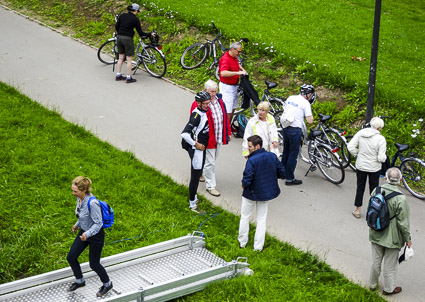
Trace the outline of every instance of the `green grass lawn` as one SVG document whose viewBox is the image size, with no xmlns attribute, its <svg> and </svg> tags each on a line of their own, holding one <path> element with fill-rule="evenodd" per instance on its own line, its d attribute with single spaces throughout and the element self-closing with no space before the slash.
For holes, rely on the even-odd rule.
<svg viewBox="0 0 425 302">
<path fill-rule="evenodd" d="M 0 284 L 68 266 L 66 256 L 75 235 L 71 234 L 71 228 L 75 221 L 74 209 L 76 200 L 71 194 L 71 181 L 78 175 L 88 176 L 93 180 L 94 194 L 101 199 L 107 201 L 115 210 L 116 225 L 106 231 L 106 244 L 102 256 L 106 256 L 182 236 L 199 229 L 206 234 L 207 248 L 227 261 L 243 256 L 248 257 L 250 266 L 256 274 L 238 278 L 209 286 L 206 290 L 180 299 L 188 301 L 382 301 L 379 295 L 348 281 L 345 277 L 311 254 L 302 252 L 290 245 L 267 236 L 264 253 L 254 253 L 251 247 L 240 251 L 237 240 L 239 217 L 215 207 L 202 196 L 208 215 L 194 215 L 187 207 L 187 188 L 138 161 L 132 153 L 120 151 L 77 126 L 63 120 L 58 113 L 47 110 L 7 85 L 0 83 L 0 138 L 3 146 L 0 151 Z M 87 251 L 82 254 L 82 261 L 88 261 Z M 254 228 L 251 228 L 251 239 L 254 235 Z"/>
</svg>

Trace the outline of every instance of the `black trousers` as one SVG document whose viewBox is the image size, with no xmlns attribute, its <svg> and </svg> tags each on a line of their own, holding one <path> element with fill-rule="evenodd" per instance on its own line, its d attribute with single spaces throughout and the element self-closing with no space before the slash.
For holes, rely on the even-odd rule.
<svg viewBox="0 0 425 302">
<path fill-rule="evenodd" d="M 370 195 L 374 189 L 379 185 L 380 170 L 376 172 L 367 172 L 361 171 L 357 169 L 356 173 L 357 179 L 357 185 L 355 201 L 354 205 L 357 207 L 361 207 L 363 203 L 363 197 L 365 189 L 367 178 L 369 178 L 369 191 Z"/>
<path fill-rule="evenodd" d="M 89 260 L 90 268 L 97 273 L 102 283 L 106 283 L 109 282 L 109 277 L 104 267 L 100 264 L 101 254 L 104 244 L 104 240 L 105 234 L 102 228 L 99 233 L 87 239 L 87 241 L 81 241 L 80 236 L 85 232 L 82 230 L 80 230 L 73 243 L 67 256 L 67 260 L 76 278 L 79 279 L 83 278 L 83 276 L 80 264 L 78 258 L 83 251 L 89 246 Z"/>
<path fill-rule="evenodd" d="M 192 163 L 193 158 L 194 156 L 195 150 L 191 148 L 190 147 L 187 151 L 191 160 L 191 176 L 189 184 L 189 200 L 194 202 L 199 184 L 199 180 L 202 175 L 204 164 L 205 166 L 206 150 L 203 151 L 203 153 L 202 165 L 201 169 L 194 169 Z"/>
</svg>

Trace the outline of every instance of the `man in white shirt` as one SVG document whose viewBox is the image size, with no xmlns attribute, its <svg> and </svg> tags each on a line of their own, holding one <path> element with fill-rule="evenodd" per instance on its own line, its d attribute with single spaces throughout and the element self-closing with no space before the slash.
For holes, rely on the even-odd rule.
<svg viewBox="0 0 425 302">
<path fill-rule="evenodd" d="M 286 106 L 293 106 L 290 110 L 293 112 L 294 118 L 293 122 L 287 127 L 282 129 L 283 137 L 283 146 L 282 163 L 286 169 L 285 182 L 286 185 L 298 185 L 302 184 L 302 181 L 295 178 L 294 172 L 296 167 L 299 150 L 301 146 L 302 132 L 302 128 L 305 118 L 309 124 L 313 123 L 313 118 L 311 108 L 311 106 L 316 99 L 316 94 L 313 86 L 308 84 L 303 84 L 300 88 L 300 94 L 291 96 L 286 101 Z"/>
</svg>

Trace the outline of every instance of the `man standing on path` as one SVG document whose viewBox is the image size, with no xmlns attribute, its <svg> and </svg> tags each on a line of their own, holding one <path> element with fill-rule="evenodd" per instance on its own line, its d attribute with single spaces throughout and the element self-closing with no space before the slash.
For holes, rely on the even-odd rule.
<svg viewBox="0 0 425 302">
<path fill-rule="evenodd" d="M 304 122 L 304 116 L 309 124 L 313 123 L 313 118 L 311 108 L 311 106 L 316 99 L 316 95 L 313 85 L 303 84 L 300 88 L 300 94 L 290 96 L 286 101 L 286 110 L 292 114 L 293 122 L 288 126 L 282 129 L 283 137 L 283 143 L 282 164 L 284 165 L 286 172 L 286 178 L 285 185 L 298 185 L 302 184 L 302 181 L 295 178 L 294 172 L 297 164 L 297 158 L 301 145 L 302 133 L 302 129 Z"/>
<path fill-rule="evenodd" d="M 218 156 L 221 145 L 229 144 L 228 143 L 231 139 L 231 135 L 230 122 L 227 115 L 226 106 L 221 98 L 221 94 L 217 94 L 217 83 L 212 80 L 208 80 L 205 84 L 204 91 L 208 92 L 211 97 L 211 101 L 209 105 L 209 110 L 207 113 L 209 128 L 209 139 L 206 151 L 206 157 L 203 172 L 203 178 L 202 175 L 200 181 L 205 181 L 206 185 L 206 190 L 213 196 L 220 196 L 220 192 L 216 188 L 215 163 Z M 194 101 L 192 105 L 191 112 L 198 107 L 197 101 Z"/>
<path fill-rule="evenodd" d="M 279 196 L 280 190 L 278 183 L 278 178 L 283 178 L 285 175 L 285 170 L 278 158 L 274 153 L 266 151 L 262 146 L 262 138 L 256 134 L 248 138 L 248 146 L 249 154 L 245 169 L 243 173 L 242 186 L 243 189 L 241 211 L 241 215 L 238 240 L 241 248 L 245 248 L 248 241 L 249 227 L 249 219 L 256 205 L 256 216 L 257 224 L 254 241 L 254 251 L 262 251 L 264 246 L 266 227 L 266 223 L 268 208 L 268 201 L 269 201 Z"/>
<path fill-rule="evenodd" d="M 396 294 L 401 292 L 402 288 L 396 286 L 396 279 L 399 250 L 406 244 L 409 248 L 412 245 L 410 233 L 410 218 L 409 208 L 404 195 L 396 186 L 399 185 L 402 175 L 398 168 L 394 167 L 387 170 L 386 175 L 386 183 L 382 187 L 382 194 L 388 195 L 393 192 L 399 192 L 401 194 L 387 200 L 389 212 L 391 218 L 389 226 L 380 231 L 376 231 L 371 228 L 369 231 L 369 237 L 372 247 L 372 264 L 369 283 L 370 290 L 376 290 L 378 285 L 382 261 L 384 261 L 383 277 L 384 281 L 383 293 L 386 295 Z M 375 194 L 376 188 L 372 194 Z"/>
<path fill-rule="evenodd" d="M 223 96 L 223 100 L 226 105 L 228 116 L 230 123 L 232 120 L 234 110 L 238 107 L 238 91 L 237 93 L 239 79 L 239 75 L 248 75 L 244 68 L 240 65 L 237 57 L 241 53 L 242 49 L 242 44 L 239 42 L 233 42 L 230 46 L 228 51 L 222 56 L 219 62 L 219 69 L 220 79 L 219 88 L 220 92 Z"/>
<path fill-rule="evenodd" d="M 131 78 L 132 64 L 132 58 L 134 55 L 134 43 L 133 39 L 134 35 L 134 29 L 136 29 L 138 33 L 141 38 L 147 37 L 156 34 L 154 33 L 147 33 L 143 32 L 140 22 L 136 15 L 140 12 L 140 8 L 138 4 L 133 4 L 127 7 L 128 13 L 124 13 L 120 15 L 115 26 L 117 33 L 117 42 L 119 57 L 117 67 L 116 81 L 126 80 L 126 83 L 132 83 L 138 80 Z M 127 77 L 122 76 L 121 71 L 122 65 L 125 58 L 127 62 Z"/>
<path fill-rule="evenodd" d="M 193 111 L 187 124 L 181 134 L 182 140 L 182 146 L 188 153 L 191 160 L 191 176 L 189 184 L 189 208 L 196 213 L 205 213 L 199 209 L 197 195 L 197 190 L 199 185 L 199 181 L 205 163 L 206 147 L 208 145 L 209 137 L 209 127 L 207 114 L 211 97 L 207 91 L 201 91 L 196 94 L 195 99 L 198 105 L 198 107 Z"/>
</svg>

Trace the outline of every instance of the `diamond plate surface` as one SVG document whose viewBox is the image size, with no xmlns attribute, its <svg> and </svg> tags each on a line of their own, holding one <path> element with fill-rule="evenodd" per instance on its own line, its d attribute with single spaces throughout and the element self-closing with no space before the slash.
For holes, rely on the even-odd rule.
<svg viewBox="0 0 425 302">
<path fill-rule="evenodd" d="M 204 248 L 196 248 L 149 261 L 123 267 L 116 269 L 113 267 L 106 268 L 116 290 L 121 291 L 121 296 L 112 291 L 105 297 L 123 296 L 127 293 L 132 292 L 141 288 L 146 288 L 152 285 L 147 280 L 151 281 L 154 285 L 158 283 L 170 282 L 177 278 L 202 271 L 214 267 L 226 265 L 227 262 L 217 256 L 213 253 Z M 85 275 L 86 286 L 78 289 L 72 293 L 67 292 L 67 289 L 72 282 L 68 282 L 54 285 L 43 285 L 33 288 L 31 292 L 27 293 L 4 300 L 0 297 L 0 301 L 9 302 L 81 302 L 102 301 L 95 296 L 99 288 L 102 285 L 97 275 L 92 272 Z"/>
</svg>

